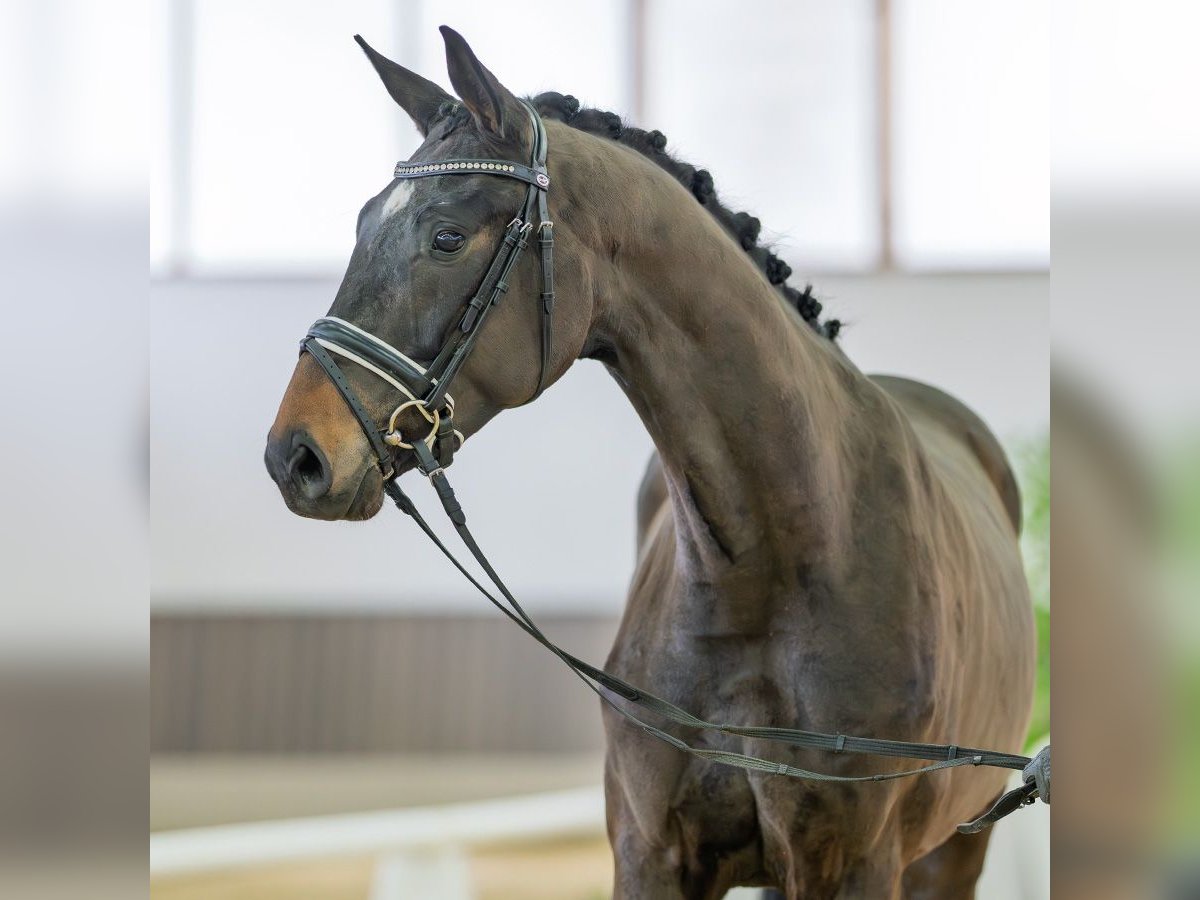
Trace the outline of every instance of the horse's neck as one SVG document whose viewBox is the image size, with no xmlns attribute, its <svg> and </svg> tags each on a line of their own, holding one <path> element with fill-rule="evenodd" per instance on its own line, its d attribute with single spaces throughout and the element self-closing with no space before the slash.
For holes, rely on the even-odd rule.
<svg viewBox="0 0 1200 900">
<path fill-rule="evenodd" d="M 650 201 L 641 210 L 651 218 L 636 221 L 618 239 L 621 271 L 593 328 L 593 343 L 626 392 L 652 436 L 662 460 L 675 517 L 684 575 L 705 583 L 743 577 L 793 578 L 808 565 L 838 554 L 839 543 L 847 539 L 844 503 L 855 477 L 856 455 L 850 445 L 862 436 L 863 398 L 877 393 L 826 339 L 802 324 L 710 216 L 694 205 Z M 663 221 L 654 221 L 654 210 L 663 210 Z"/>
</svg>

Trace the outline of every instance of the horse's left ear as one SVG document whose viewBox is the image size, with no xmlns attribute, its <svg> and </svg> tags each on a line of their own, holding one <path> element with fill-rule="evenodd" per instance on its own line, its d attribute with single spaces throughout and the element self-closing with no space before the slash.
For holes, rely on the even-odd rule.
<svg viewBox="0 0 1200 900">
<path fill-rule="evenodd" d="M 478 59 L 462 36 L 447 26 L 440 26 L 440 31 L 445 41 L 448 72 L 453 86 L 481 130 L 501 138 L 515 136 L 524 118 L 521 103 Z"/>
</svg>

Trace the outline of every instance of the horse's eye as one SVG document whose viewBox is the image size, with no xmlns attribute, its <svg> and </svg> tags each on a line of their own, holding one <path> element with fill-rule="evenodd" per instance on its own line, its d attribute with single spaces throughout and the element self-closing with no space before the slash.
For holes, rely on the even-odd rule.
<svg viewBox="0 0 1200 900">
<path fill-rule="evenodd" d="M 465 242 L 465 237 L 460 233 L 450 230 L 441 230 L 436 235 L 434 239 L 433 245 L 435 249 L 448 253 L 453 253 L 461 249 Z"/>
</svg>

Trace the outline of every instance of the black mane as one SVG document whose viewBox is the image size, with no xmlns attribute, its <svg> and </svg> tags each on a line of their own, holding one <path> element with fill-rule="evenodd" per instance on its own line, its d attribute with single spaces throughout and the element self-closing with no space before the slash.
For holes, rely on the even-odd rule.
<svg viewBox="0 0 1200 900">
<path fill-rule="evenodd" d="M 759 219 L 745 212 L 735 212 L 720 204 L 710 172 L 676 159 L 666 151 L 667 138 L 658 130 L 648 131 L 625 124 L 616 113 L 582 107 L 575 97 L 554 92 L 546 92 L 531 99 L 541 115 L 594 135 L 614 140 L 637 151 L 654 162 L 688 188 L 695 198 L 724 228 L 750 257 L 783 297 L 814 330 L 832 340 L 836 339 L 842 323 L 836 319 L 820 320 L 822 305 L 813 295 L 811 283 L 799 290 L 786 283 L 793 270 L 768 248 L 758 244 L 761 225 Z"/>
</svg>

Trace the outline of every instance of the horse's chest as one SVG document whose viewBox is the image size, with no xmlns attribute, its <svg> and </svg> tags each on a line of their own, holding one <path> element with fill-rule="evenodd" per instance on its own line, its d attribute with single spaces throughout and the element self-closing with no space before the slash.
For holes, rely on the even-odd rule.
<svg viewBox="0 0 1200 900">
<path fill-rule="evenodd" d="M 755 797 L 744 769 L 718 765 L 681 752 L 626 723 L 618 715 L 608 715 L 610 770 L 621 783 L 634 818 L 652 833 L 660 833 L 663 825 L 680 830 L 679 841 L 686 846 L 736 846 L 757 841 L 758 823 Z M 677 638 L 654 649 L 636 643 L 616 652 L 611 662 L 617 674 L 710 721 L 753 722 L 786 720 L 778 702 L 783 692 L 771 676 L 761 647 L 739 641 L 738 647 L 723 639 L 693 641 Z M 745 752 L 741 738 L 689 729 L 677 733 L 697 748 Z M 663 724 L 652 716 L 633 710 L 648 721 Z"/>
</svg>

